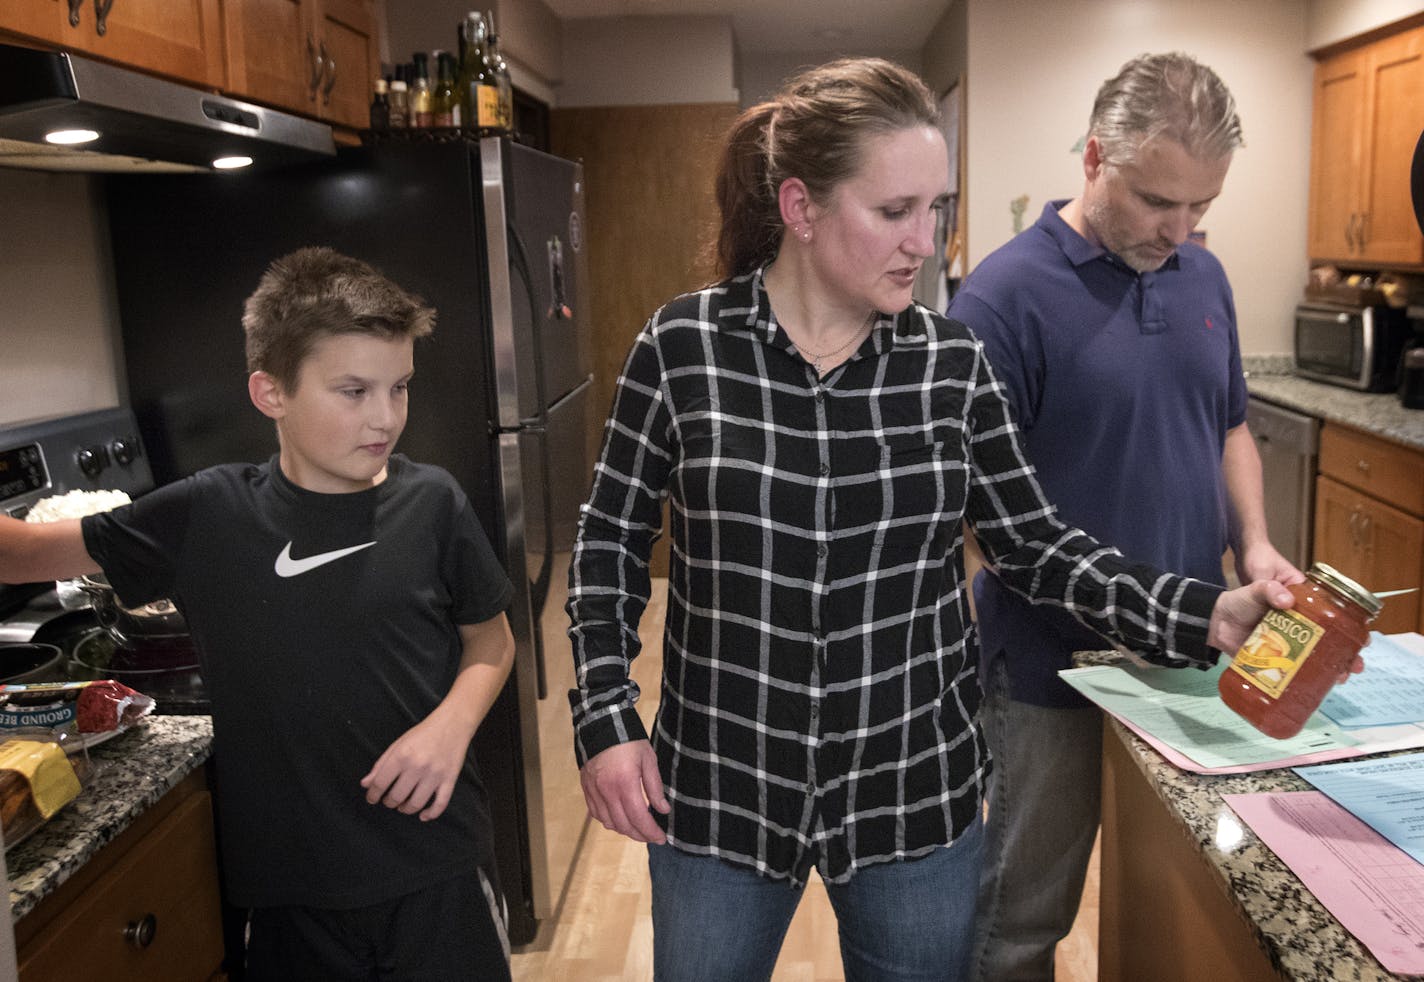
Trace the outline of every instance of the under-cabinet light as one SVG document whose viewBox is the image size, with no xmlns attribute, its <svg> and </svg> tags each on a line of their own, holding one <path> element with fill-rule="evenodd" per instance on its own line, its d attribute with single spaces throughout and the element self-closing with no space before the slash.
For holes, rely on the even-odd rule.
<svg viewBox="0 0 1424 982">
<path fill-rule="evenodd" d="M 97 131 L 86 129 L 63 129 L 49 132 L 45 134 L 46 142 L 58 145 L 74 145 L 92 142 L 98 139 L 99 135 Z"/>
</svg>

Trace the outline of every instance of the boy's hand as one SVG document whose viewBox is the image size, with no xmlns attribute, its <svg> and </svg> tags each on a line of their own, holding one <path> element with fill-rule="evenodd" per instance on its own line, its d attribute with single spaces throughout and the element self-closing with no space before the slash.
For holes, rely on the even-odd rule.
<svg viewBox="0 0 1424 982">
<path fill-rule="evenodd" d="M 360 780 L 369 804 L 381 803 L 427 822 L 439 817 L 449 804 L 474 733 L 494 702 L 513 665 L 514 643 L 505 615 L 501 614 L 479 623 L 458 625 L 462 646 L 461 664 L 450 691 L 430 715 L 403 734 L 380 756 L 368 774 Z"/>
<path fill-rule="evenodd" d="M 439 817 L 448 805 L 465 758 L 469 743 L 468 734 L 462 739 L 457 727 L 446 729 L 437 713 L 433 714 L 400 736 L 380 757 L 371 770 L 360 782 L 366 790 L 366 800 L 373 805 L 379 803 L 409 815 L 418 815 L 421 821 L 429 821 Z"/>
</svg>

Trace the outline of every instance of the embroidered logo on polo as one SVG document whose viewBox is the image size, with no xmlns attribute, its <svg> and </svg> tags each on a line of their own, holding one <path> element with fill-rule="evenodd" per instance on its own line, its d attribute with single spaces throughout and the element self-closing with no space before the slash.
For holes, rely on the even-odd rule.
<svg viewBox="0 0 1424 982">
<path fill-rule="evenodd" d="M 374 540 L 363 544 L 317 554 L 299 559 L 294 559 L 290 556 L 292 545 L 290 540 L 277 557 L 274 566 L 274 571 L 279 577 L 288 578 L 300 575 L 376 544 Z"/>
</svg>

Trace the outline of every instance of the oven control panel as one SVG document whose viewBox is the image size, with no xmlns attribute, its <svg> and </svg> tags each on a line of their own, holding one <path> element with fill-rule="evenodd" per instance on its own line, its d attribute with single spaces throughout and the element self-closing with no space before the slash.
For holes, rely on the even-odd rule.
<svg viewBox="0 0 1424 982">
<path fill-rule="evenodd" d="M 43 498 L 75 490 L 121 490 L 135 497 L 153 488 L 153 479 L 132 412 L 118 408 L 28 422 L 0 429 L 0 513 L 22 518 L 33 504 Z"/>
<path fill-rule="evenodd" d="M 0 502 L 22 496 L 46 487 L 49 483 L 39 445 L 34 443 L 0 450 Z"/>
</svg>

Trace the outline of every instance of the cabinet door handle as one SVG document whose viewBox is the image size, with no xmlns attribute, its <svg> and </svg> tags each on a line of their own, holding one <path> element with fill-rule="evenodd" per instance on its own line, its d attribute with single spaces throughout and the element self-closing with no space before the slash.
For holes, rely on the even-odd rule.
<svg viewBox="0 0 1424 982">
<path fill-rule="evenodd" d="M 1359 239 L 1359 247 L 1361 251 L 1365 251 L 1369 238 L 1369 230 L 1371 213 L 1361 213 L 1359 229 L 1358 235 Z"/>
<path fill-rule="evenodd" d="M 326 65 L 326 81 L 321 90 L 324 105 L 330 105 L 330 95 L 336 82 L 337 66 L 335 60 L 331 58 L 323 40 L 320 45 L 321 56 Z"/>
<path fill-rule="evenodd" d="M 83 5 L 83 0 L 68 0 L 69 14 L 69 22 L 72 27 L 76 27 L 80 24 L 81 14 L 81 9 Z"/>
<path fill-rule="evenodd" d="M 125 940 L 136 949 L 141 950 L 148 948 L 156 940 L 157 926 L 157 916 L 150 912 L 145 914 L 140 920 L 131 922 L 126 927 L 124 931 Z"/>
<path fill-rule="evenodd" d="M 107 18 L 115 0 L 94 0 L 96 23 L 95 29 L 97 34 L 102 37 L 106 34 L 107 26 Z"/>
<path fill-rule="evenodd" d="M 1366 475 L 1370 474 L 1370 462 L 1364 459 L 1359 459 L 1357 462 L 1357 469 L 1362 473 Z"/>
<path fill-rule="evenodd" d="M 313 37 L 309 34 L 307 38 L 307 45 L 311 74 L 308 86 L 310 96 L 313 100 L 316 98 L 324 70 L 323 54 L 319 54 Z"/>
</svg>

